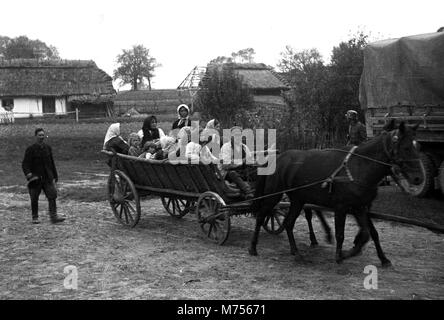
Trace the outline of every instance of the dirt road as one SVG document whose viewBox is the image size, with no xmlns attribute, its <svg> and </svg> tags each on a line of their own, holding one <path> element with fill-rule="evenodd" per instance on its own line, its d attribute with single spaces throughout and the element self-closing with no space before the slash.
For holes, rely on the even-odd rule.
<svg viewBox="0 0 444 320">
<path fill-rule="evenodd" d="M 51 225 L 46 213 L 47 207 L 45 199 L 41 197 L 40 208 L 42 224 L 31 225 L 28 195 L 2 186 L 0 190 L 0 299 L 431 299 L 444 298 L 444 237 L 425 229 L 380 221 L 375 224 L 380 234 L 382 245 L 394 266 L 387 269 L 381 268 L 372 243 L 367 246 L 362 255 L 337 265 L 334 260 L 334 245 L 327 244 L 318 221 L 314 217 L 314 225 L 320 245 L 314 249 L 309 247 L 308 227 L 303 217 L 299 218 L 295 228 L 296 239 L 305 261 L 296 261 L 289 253 L 289 246 L 285 233 L 274 237 L 262 231 L 258 247 L 259 257 L 249 257 L 247 250 L 254 223 L 253 218 L 243 217 L 233 218 L 231 235 L 223 247 L 208 242 L 201 234 L 195 217 L 189 214 L 179 221 L 170 217 L 157 199 L 143 201 L 141 222 L 133 229 L 127 229 L 117 223 L 106 201 L 84 202 L 63 197 L 59 199 L 59 211 L 67 215 L 67 221 L 59 225 Z M 364 268 L 368 265 L 378 266 L 378 290 L 364 289 Z M 69 265 L 76 266 L 78 273 L 78 286 L 77 290 L 64 288 L 64 268 Z M 353 219 L 347 219 L 345 248 L 349 248 L 357 230 Z M 86 184 L 103 193 L 104 176 L 89 181 L 83 175 Z M 73 181 L 66 181 L 60 187 L 67 189 Z M 332 217 L 327 219 L 333 227 Z"/>
</svg>

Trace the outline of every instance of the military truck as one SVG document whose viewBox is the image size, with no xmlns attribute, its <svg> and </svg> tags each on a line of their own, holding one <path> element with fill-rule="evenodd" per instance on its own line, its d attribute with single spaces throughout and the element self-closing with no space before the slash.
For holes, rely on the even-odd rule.
<svg viewBox="0 0 444 320">
<path fill-rule="evenodd" d="M 444 49 L 444 32 L 431 33 L 386 40 L 371 43 L 364 48 L 364 66 L 360 84 L 360 104 L 365 113 L 367 134 L 371 138 L 379 133 L 386 122 L 393 118 L 406 121 L 410 124 L 420 123 L 417 133 L 417 140 L 420 146 L 420 159 L 425 181 L 416 188 L 409 190 L 412 195 L 423 197 L 429 194 L 435 189 L 440 189 L 444 194 Z"/>
</svg>

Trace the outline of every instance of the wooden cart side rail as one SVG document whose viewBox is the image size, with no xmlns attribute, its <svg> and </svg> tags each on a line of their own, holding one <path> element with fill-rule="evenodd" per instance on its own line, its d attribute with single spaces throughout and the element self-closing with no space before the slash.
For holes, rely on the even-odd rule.
<svg viewBox="0 0 444 320">
<path fill-rule="evenodd" d="M 116 154 L 110 151 L 102 150 L 103 153 L 111 157 L 118 157 L 115 162 L 116 168 L 123 171 L 139 186 L 143 186 L 157 189 L 156 193 L 161 192 L 158 190 L 164 190 L 168 193 L 180 195 L 181 194 L 198 194 L 207 191 L 213 191 L 225 198 L 224 191 L 224 181 L 218 177 L 217 167 L 213 164 L 193 164 L 175 163 L 165 160 L 154 160 L 139 158 L 118 153 Z M 175 193 L 170 192 L 173 189 Z"/>
<path fill-rule="evenodd" d="M 179 191 L 171 189 L 160 188 L 152 187 L 153 186 L 137 185 L 136 183 L 135 187 L 139 190 L 149 191 L 151 193 L 162 196 L 172 196 L 170 195 L 176 196 L 180 198 L 188 198 L 197 200 L 199 198 L 200 194 L 201 193 L 189 192 Z"/>
</svg>

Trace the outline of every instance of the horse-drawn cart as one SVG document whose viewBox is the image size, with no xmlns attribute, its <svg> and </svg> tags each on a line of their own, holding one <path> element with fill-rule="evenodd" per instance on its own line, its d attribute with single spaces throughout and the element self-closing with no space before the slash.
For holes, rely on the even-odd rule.
<svg viewBox="0 0 444 320">
<path fill-rule="evenodd" d="M 196 214 L 198 223 L 200 228 L 207 238 L 216 243 L 222 244 L 227 240 L 231 226 L 231 217 L 235 215 L 242 215 L 251 214 L 251 202 L 242 200 L 239 190 L 228 187 L 214 164 L 185 164 L 143 159 L 107 151 L 101 151 L 111 159 L 111 170 L 108 182 L 108 191 L 109 201 L 114 214 L 119 222 L 128 227 L 136 226 L 141 216 L 141 207 L 140 202 L 143 197 L 150 195 L 159 196 L 166 211 L 175 218 L 180 218 L 189 213 Z M 274 209 L 272 215 L 266 219 L 263 225 L 264 229 L 270 233 L 277 234 L 284 230 L 283 223 L 290 207 L 288 202 L 280 202 Z"/>
</svg>

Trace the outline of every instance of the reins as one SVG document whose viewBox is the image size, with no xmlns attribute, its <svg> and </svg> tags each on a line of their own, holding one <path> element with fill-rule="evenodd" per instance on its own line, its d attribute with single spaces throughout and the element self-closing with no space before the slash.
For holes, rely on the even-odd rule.
<svg viewBox="0 0 444 320">
<path fill-rule="evenodd" d="M 382 139 L 384 152 L 388 158 L 390 162 L 386 162 L 359 154 L 355 152 L 358 148 L 358 146 L 353 146 L 349 151 L 345 150 L 333 148 L 329 149 L 325 149 L 322 151 L 333 151 L 347 153 L 344 160 L 341 164 L 328 178 L 307 184 L 295 187 L 281 191 L 270 194 L 265 195 L 242 201 L 233 203 L 231 205 L 254 201 L 262 199 L 271 197 L 293 191 L 310 187 L 318 184 L 322 184 L 321 187 L 325 188 L 329 185 L 329 193 L 333 192 L 332 191 L 332 185 L 337 174 L 343 169 L 345 169 L 347 176 L 351 182 L 357 183 L 353 177 L 348 167 L 348 162 L 352 156 L 358 157 L 386 166 L 390 167 L 393 173 L 397 162 L 404 161 L 418 161 L 416 160 L 396 160 L 392 158 L 391 154 L 392 153 L 388 151 L 387 146 L 386 139 Z M 395 140 L 394 143 L 397 143 L 397 139 L 393 139 L 395 135 L 393 135 L 391 139 Z M 383 134 L 386 135 L 385 131 Z"/>
</svg>

